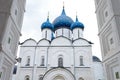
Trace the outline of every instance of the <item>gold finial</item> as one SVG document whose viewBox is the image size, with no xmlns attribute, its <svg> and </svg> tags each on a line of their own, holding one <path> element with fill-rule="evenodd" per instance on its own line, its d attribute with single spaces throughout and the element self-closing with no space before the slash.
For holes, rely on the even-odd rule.
<svg viewBox="0 0 120 80">
<path fill-rule="evenodd" d="M 49 18 L 49 12 L 48 10 L 48 14 L 47 18 Z"/>
<path fill-rule="evenodd" d="M 77 16 L 77 10 L 76 12 L 76 18 Z"/>
<path fill-rule="evenodd" d="M 77 12 L 76 10 L 76 21 L 78 21 Z"/>
<path fill-rule="evenodd" d="M 48 11 L 47 21 L 49 21 L 49 13 Z"/>
<path fill-rule="evenodd" d="M 64 0 L 63 2 L 63 9 L 64 7 Z"/>
</svg>

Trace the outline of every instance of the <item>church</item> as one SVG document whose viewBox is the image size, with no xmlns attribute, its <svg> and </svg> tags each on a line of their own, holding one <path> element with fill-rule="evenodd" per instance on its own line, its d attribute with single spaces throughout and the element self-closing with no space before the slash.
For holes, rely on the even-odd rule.
<svg viewBox="0 0 120 80">
<path fill-rule="evenodd" d="M 64 5 L 61 14 L 61 15 L 54 19 L 55 20 L 51 23 L 49 20 L 49 16 L 48 16 L 46 21 L 41 25 L 42 39 L 37 42 L 33 39 L 30 39 L 32 38 L 26 40 L 22 43 L 20 43 L 20 51 L 19 56 L 21 59 L 21 63 L 18 63 L 17 67 L 17 71 L 13 78 L 15 78 L 12 80 L 102 80 L 104 79 L 103 72 L 102 64 L 100 60 L 100 59 L 95 56 L 92 55 L 92 42 L 91 42 L 87 40 L 83 37 L 84 28 L 85 28 L 84 24 L 79 21 L 77 16 L 76 14 L 76 19 L 74 22 L 70 17 L 66 15 L 64 7 Z"/>
</svg>

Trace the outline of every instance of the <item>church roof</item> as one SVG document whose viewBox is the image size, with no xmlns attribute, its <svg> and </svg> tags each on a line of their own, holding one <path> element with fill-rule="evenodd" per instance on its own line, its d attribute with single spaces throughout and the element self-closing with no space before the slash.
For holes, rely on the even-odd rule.
<svg viewBox="0 0 120 80">
<path fill-rule="evenodd" d="M 88 39 L 83 38 L 79 37 L 81 38 L 78 38 L 74 40 L 73 41 L 73 42 L 80 39 L 87 41 L 89 44 L 95 44 L 93 43 L 92 42 L 87 40 Z"/>
<path fill-rule="evenodd" d="M 49 18 L 48 16 L 46 23 L 45 21 L 41 26 L 41 30 L 48 28 L 49 29 L 53 30 L 53 25 L 50 23 Z"/>
<path fill-rule="evenodd" d="M 28 41 L 30 41 L 30 40 L 34 42 L 35 43 L 37 43 L 37 41 L 31 38 L 27 39 L 23 42 L 18 44 L 21 45 L 22 45 Z"/>
<path fill-rule="evenodd" d="M 73 22 L 73 21 L 70 17 L 66 15 L 64 8 L 64 6 L 61 14 L 61 15 L 56 18 L 53 22 L 54 28 L 54 30 L 58 30 L 57 29 L 62 27 L 70 29 L 70 27 Z"/>
<path fill-rule="evenodd" d="M 98 57 L 94 56 L 92 58 L 94 63 L 95 62 L 101 62 L 101 61 Z"/>
<path fill-rule="evenodd" d="M 74 22 L 71 26 L 71 30 L 73 30 L 75 28 L 79 28 L 84 29 L 84 25 L 80 22 L 79 21 L 76 15 L 76 22 Z"/>
<path fill-rule="evenodd" d="M 41 31 L 42 30 L 47 28 L 52 30 L 53 31 L 54 31 L 60 28 L 67 28 L 71 30 L 72 30 L 76 28 L 80 28 L 84 29 L 84 24 L 80 22 L 79 21 L 76 15 L 76 21 L 74 22 L 71 17 L 67 16 L 65 12 L 64 5 L 62 11 L 61 15 L 54 19 L 53 23 L 50 23 L 49 19 L 49 15 L 46 22 L 42 23 L 41 27 Z"/>
</svg>

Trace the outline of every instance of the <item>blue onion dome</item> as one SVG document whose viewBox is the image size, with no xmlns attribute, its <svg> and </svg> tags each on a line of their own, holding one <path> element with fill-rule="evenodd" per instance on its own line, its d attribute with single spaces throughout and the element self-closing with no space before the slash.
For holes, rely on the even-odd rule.
<svg viewBox="0 0 120 80">
<path fill-rule="evenodd" d="M 71 30 L 76 29 L 74 28 L 79 28 L 84 29 L 84 25 L 80 22 L 79 21 L 76 15 L 76 22 L 74 22 L 71 26 Z"/>
<path fill-rule="evenodd" d="M 54 27 L 53 26 L 49 21 L 49 17 L 48 15 L 47 19 L 48 20 L 41 25 L 41 30 L 46 29 L 47 28 L 52 30 L 52 32 Z"/>
<path fill-rule="evenodd" d="M 73 22 L 73 21 L 70 17 L 66 16 L 65 10 L 64 9 L 64 5 L 63 8 L 61 15 L 56 18 L 53 22 L 54 28 L 54 30 L 56 30 L 60 28 L 66 28 L 70 29 L 70 27 Z"/>
</svg>

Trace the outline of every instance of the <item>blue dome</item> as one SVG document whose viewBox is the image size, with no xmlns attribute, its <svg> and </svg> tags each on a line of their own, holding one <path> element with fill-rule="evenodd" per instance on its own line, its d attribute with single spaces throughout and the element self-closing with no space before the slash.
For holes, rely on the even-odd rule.
<svg viewBox="0 0 120 80">
<path fill-rule="evenodd" d="M 63 27 L 70 29 L 70 27 L 73 22 L 73 21 L 70 17 L 66 16 L 65 11 L 63 6 L 62 14 L 53 21 L 54 29 L 54 30 L 58 30 L 56 29 Z"/>
<path fill-rule="evenodd" d="M 79 23 L 77 16 L 76 18 L 76 22 L 74 22 L 71 26 L 71 30 L 73 30 L 75 28 L 80 28 L 84 29 L 84 25 L 80 22 Z"/>
<path fill-rule="evenodd" d="M 53 26 L 49 21 L 49 17 L 48 17 L 46 22 L 44 22 L 41 26 L 41 30 L 45 29 L 46 28 L 53 30 L 54 27 Z"/>
<path fill-rule="evenodd" d="M 94 56 L 92 56 L 93 62 L 101 62 L 101 61 L 98 57 Z"/>
</svg>

